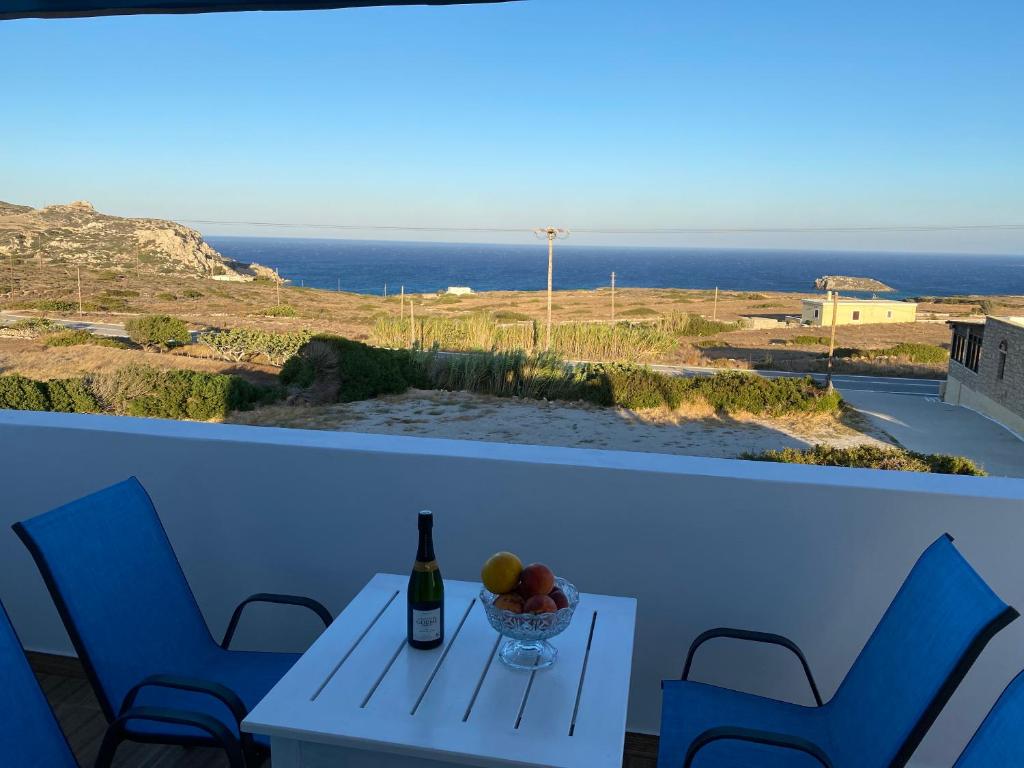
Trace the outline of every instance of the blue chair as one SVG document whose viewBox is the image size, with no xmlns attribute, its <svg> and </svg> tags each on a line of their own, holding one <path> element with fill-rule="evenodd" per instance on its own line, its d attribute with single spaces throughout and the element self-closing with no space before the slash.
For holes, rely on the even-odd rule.
<svg viewBox="0 0 1024 768">
<path fill-rule="evenodd" d="M 25 657 L 20 643 L 11 625 L 5 609 L 0 604 L 0 765 L 16 767 L 43 766 L 50 768 L 78 768 L 65 737 Z"/>
<path fill-rule="evenodd" d="M 1019 766 L 1024 765 L 1024 672 L 1021 672 L 1006 688 L 955 764 L 954 768 L 985 768 Z"/>
<path fill-rule="evenodd" d="M 242 764 L 258 762 L 270 742 L 241 732 L 240 722 L 299 658 L 296 654 L 233 651 L 228 649 L 244 607 L 256 601 L 308 607 L 328 625 L 333 619 L 324 606 L 307 598 L 270 594 L 251 595 L 236 608 L 220 645 L 211 635 L 149 497 L 137 479 L 133 478 L 13 526 L 36 562 L 98 698 L 109 725 L 99 758 L 109 760 L 123 740 L 142 742 L 225 748 L 233 763 L 241 754 Z M 192 717 L 194 722 L 182 722 L 182 714 Z"/>
<path fill-rule="evenodd" d="M 945 535 L 932 544 L 920 557 L 832 699 L 824 704 L 803 654 L 792 641 L 777 635 L 722 628 L 706 632 L 697 638 L 689 650 L 681 680 L 664 681 L 658 766 L 667 768 L 898 768 L 905 765 L 944 705 L 989 640 L 1019 615 L 992 592 Z M 802 664 L 817 706 L 801 706 L 687 680 L 696 650 L 706 641 L 721 637 L 774 644 L 792 651 Z"/>
</svg>

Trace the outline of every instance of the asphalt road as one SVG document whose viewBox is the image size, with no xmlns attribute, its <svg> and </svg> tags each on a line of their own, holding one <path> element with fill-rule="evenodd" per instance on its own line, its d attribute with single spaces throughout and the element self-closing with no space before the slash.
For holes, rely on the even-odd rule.
<svg viewBox="0 0 1024 768">
<path fill-rule="evenodd" d="M 63 325 L 71 329 L 85 330 L 96 335 L 118 338 L 127 338 L 127 334 L 122 324 L 89 322 L 70 319 L 50 318 L 55 322 Z M 0 325 L 12 325 L 21 320 L 32 316 L 8 312 L 0 312 Z"/>
<path fill-rule="evenodd" d="M 941 380 L 854 375 L 834 375 L 833 384 L 841 393 L 852 392 L 875 392 L 931 398 L 938 398 Z M 689 366 L 667 366 L 655 365 L 651 367 L 666 373 L 691 376 L 716 374 L 724 369 Z M 823 384 L 826 380 L 826 375 L 765 370 L 747 371 L 769 378 L 799 378 L 810 376 Z"/>
</svg>

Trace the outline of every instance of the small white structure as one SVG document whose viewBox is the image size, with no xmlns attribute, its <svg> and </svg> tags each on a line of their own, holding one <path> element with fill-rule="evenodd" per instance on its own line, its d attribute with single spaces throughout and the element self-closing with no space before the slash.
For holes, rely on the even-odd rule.
<svg viewBox="0 0 1024 768">
<path fill-rule="evenodd" d="M 466 295 L 471 295 L 473 292 L 471 288 L 467 286 L 450 286 L 446 289 L 445 293 L 449 295 L 455 295 L 459 296 Z"/>
</svg>

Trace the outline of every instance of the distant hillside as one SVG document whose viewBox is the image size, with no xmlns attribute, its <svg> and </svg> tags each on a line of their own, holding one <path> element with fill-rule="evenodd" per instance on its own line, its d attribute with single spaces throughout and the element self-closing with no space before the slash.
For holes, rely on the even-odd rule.
<svg viewBox="0 0 1024 768">
<path fill-rule="evenodd" d="M 78 201 L 63 205 L 53 205 L 38 209 L 0 201 L 0 256 L 34 260 L 41 264 L 66 264 L 124 270 L 140 268 L 167 274 L 186 274 L 223 280 L 246 281 L 258 276 L 273 278 L 273 271 L 255 264 L 243 264 L 229 260 L 205 242 L 199 232 L 171 221 L 156 219 L 125 218 L 98 213 L 89 202 Z"/>
</svg>

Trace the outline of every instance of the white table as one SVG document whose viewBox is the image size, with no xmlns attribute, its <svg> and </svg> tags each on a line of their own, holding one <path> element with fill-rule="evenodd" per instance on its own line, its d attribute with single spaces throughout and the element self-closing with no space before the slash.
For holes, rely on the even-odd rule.
<svg viewBox="0 0 1024 768">
<path fill-rule="evenodd" d="M 370 768 L 439 768 L 450 765 L 615 768 L 621 767 L 634 633 L 636 600 L 582 593 L 571 627 L 551 641 L 560 652 L 553 668 L 530 672 L 510 670 L 497 657 L 499 637 L 488 623 L 478 598 L 480 584 L 445 580 L 445 644 L 431 651 L 415 651 L 406 644 L 406 577 L 378 573 L 245 720 L 242 730 L 271 737 L 273 768 Z"/>
</svg>

